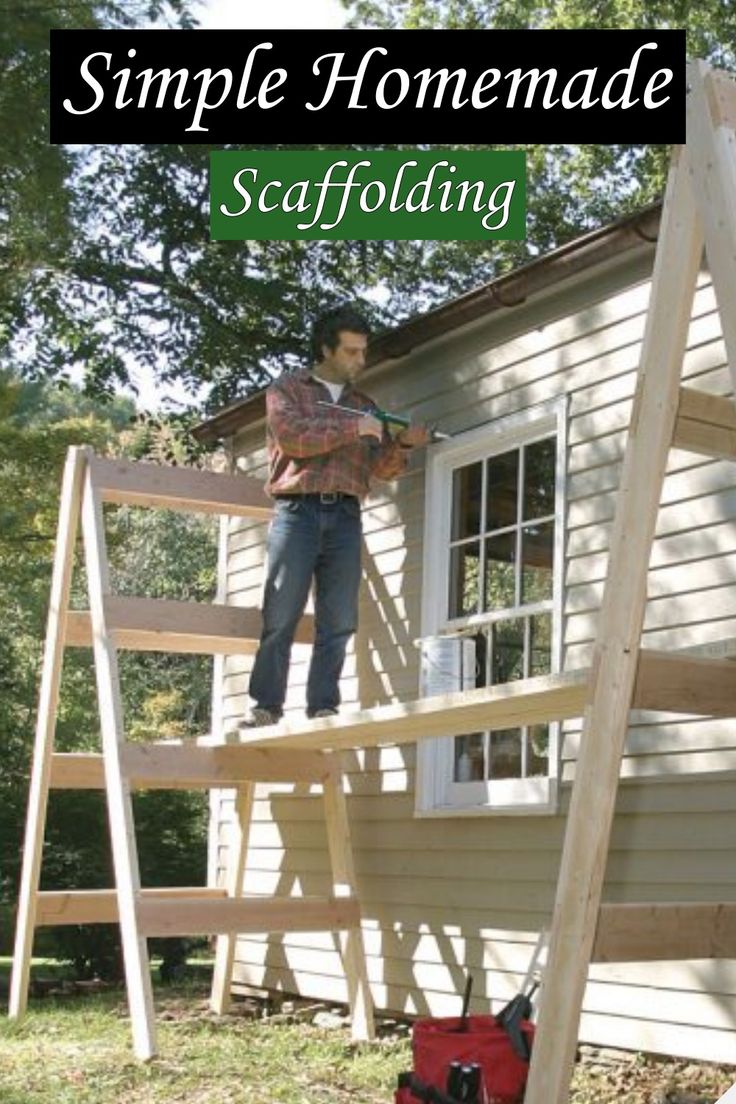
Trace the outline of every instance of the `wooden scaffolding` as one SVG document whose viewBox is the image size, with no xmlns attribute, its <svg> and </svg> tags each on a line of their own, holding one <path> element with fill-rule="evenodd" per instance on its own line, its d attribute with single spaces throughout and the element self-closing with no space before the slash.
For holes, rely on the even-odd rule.
<svg viewBox="0 0 736 1104">
<path fill-rule="evenodd" d="M 184 473 L 101 460 L 81 451 L 72 452 L 65 478 L 31 790 L 10 1014 L 23 1012 L 34 925 L 120 919 L 136 1052 L 145 1059 L 155 1051 L 146 941 L 148 935 L 219 931 L 212 1004 L 224 1008 L 230 988 L 235 932 L 344 929 L 343 948 L 356 1035 L 370 1035 L 371 1013 L 339 760 L 339 751 L 584 716 L 525 1104 L 563 1104 L 567 1100 L 588 967 L 593 962 L 736 957 L 736 903 L 604 904 L 601 896 L 621 763 L 631 708 L 722 717 L 736 716 L 736 683 L 732 661 L 641 649 L 649 561 L 669 449 L 674 446 L 713 458 L 736 459 L 736 409 L 732 401 L 681 387 L 681 371 L 696 281 L 705 244 L 736 390 L 736 82 L 698 62 L 689 67 L 688 145 L 674 150 L 657 250 L 649 311 L 619 491 L 606 584 L 590 668 L 318 720 L 283 723 L 243 734 L 235 745 L 213 736 L 185 745 L 133 746 L 124 742 L 116 668 L 117 647 L 145 647 L 244 652 L 243 637 L 256 637 L 256 614 L 223 606 L 205 616 L 199 607 L 116 598 L 109 594 L 100 504 L 102 500 L 267 516 L 266 499 L 242 477 Z M 238 786 L 237 812 L 226 889 L 147 891 L 139 887 L 129 792 L 132 785 L 163 785 Z M 252 898 L 241 896 L 254 778 L 315 780 L 323 782 L 335 892 L 328 901 Z M 108 793 L 117 889 L 98 894 L 38 893 L 38 880 L 48 786 L 103 785 Z M 53 731 L 63 643 L 86 643 L 94 644 L 103 737 L 103 756 L 66 756 L 53 754 Z M 72 547 L 80 501 L 90 593 L 90 614 L 67 613 Z"/>
<path fill-rule="evenodd" d="M 120 924 L 135 1054 L 146 1061 L 157 1052 L 147 937 L 218 934 L 211 1003 L 214 1011 L 225 1012 L 229 999 L 236 934 L 248 932 L 339 931 L 355 1039 L 372 1038 L 373 1025 L 340 764 L 337 755 L 328 750 L 251 749 L 210 740 L 137 744 L 125 740 L 117 656 L 118 649 L 240 654 L 254 651 L 260 632 L 259 611 L 223 606 L 116 596 L 110 590 L 102 503 L 110 503 L 268 518 L 272 509 L 260 483 L 252 478 L 99 458 L 86 448 L 69 450 L 63 479 L 26 830 L 9 1012 L 15 1018 L 25 1011 L 34 931 L 39 926 L 115 922 Z M 141 888 L 131 796 L 132 788 L 215 788 L 235 787 L 236 807 L 225 887 Z M 334 892 L 329 898 L 247 896 L 242 890 L 250 815 L 256 781 L 322 785 Z M 106 792 L 116 886 L 108 890 L 38 891 L 49 789 L 101 788 Z M 54 737 L 64 648 L 77 645 L 93 647 L 103 754 L 54 752 Z M 80 519 L 89 596 L 89 611 L 69 610 L 74 551 Z M 310 639 L 310 626 L 302 623 L 297 639 Z"/>
</svg>

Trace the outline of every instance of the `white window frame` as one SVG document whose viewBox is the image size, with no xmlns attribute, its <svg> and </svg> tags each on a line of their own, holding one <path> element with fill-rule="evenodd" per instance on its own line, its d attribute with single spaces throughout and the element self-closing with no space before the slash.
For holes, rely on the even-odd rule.
<svg viewBox="0 0 736 1104">
<path fill-rule="evenodd" d="M 556 434 L 555 535 L 553 574 L 551 670 L 557 673 L 561 667 L 563 640 L 563 595 L 566 503 L 567 419 L 568 401 L 565 396 L 474 429 L 432 447 L 428 453 L 426 475 L 421 637 L 475 631 L 498 617 L 490 612 L 459 619 L 446 616 L 450 563 L 453 470 Z M 454 783 L 454 737 L 418 741 L 417 749 L 415 816 L 510 815 L 550 814 L 557 811 L 560 769 L 560 724 L 550 724 L 549 776 L 461 783 Z"/>
</svg>

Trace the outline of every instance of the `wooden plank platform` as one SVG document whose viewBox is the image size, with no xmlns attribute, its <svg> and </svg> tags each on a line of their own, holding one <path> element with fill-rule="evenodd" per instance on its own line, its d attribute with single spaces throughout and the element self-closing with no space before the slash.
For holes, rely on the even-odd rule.
<svg viewBox="0 0 736 1104">
<path fill-rule="evenodd" d="M 673 447 L 697 453 L 716 459 L 736 460 L 736 405 L 732 399 L 715 396 L 689 388 L 681 388 L 677 419 L 672 443 Z"/>
<path fill-rule="evenodd" d="M 130 784 L 137 789 L 204 789 L 234 786 L 247 781 L 274 783 L 321 783 L 330 770 L 323 752 L 269 749 L 224 745 L 211 747 L 172 742 L 149 744 L 125 744 L 121 752 L 123 769 Z M 52 757 L 50 786 L 55 789 L 105 789 L 105 780 L 103 755 L 94 753 L 55 753 Z"/>
<path fill-rule="evenodd" d="M 585 705 L 590 671 L 580 670 L 379 707 L 326 719 L 285 721 L 270 727 L 240 731 L 240 741 L 249 746 L 300 749 L 334 749 L 408 743 L 427 738 L 459 735 L 474 731 L 531 725 L 582 716 Z M 736 716 L 736 684 L 733 663 L 729 660 L 642 650 L 631 708 L 721 716 Z"/>
<path fill-rule="evenodd" d="M 43 891 L 39 893 L 36 920 L 37 926 L 58 926 L 89 923 L 115 923 L 119 921 L 117 892 L 113 889 L 73 890 Z M 176 909 L 181 898 L 204 900 L 221 899 L 227 896 L 224 889 L 206 887 L 166 888 L 145 889 L 141 891 L 143 898 L 154 897 L 157 903 L 165 902 L 165 908 Z"/>
<path fill-rule="evenodd" d="M 127 778 L 135 788 L 190 789 L 236 785 L 245 781 L 322 783 L 329 769 L 322 753 L 326 749 L 412 742 L 420 739 L 463 734 L 470 731 L 541 723 L 578 716 L 583 712 L 588 676 L 587 669 L 573 672 L 343 714 L 336 718 L 287 721 L 275 726 L 231 733 L 226 743 L 205 735 L 194 742 L 158 742 L 150 745 L 126 744 L 121 754 Z M 641 650 L 632 708 L 723 717 L 736 716 L 736 684 L 733 661 L 690 654 Z M 57 789 L 104 789 L 103 756 L 89 753 L 55 753 L 52 758 L 50 786 Z"/>
<path fill-rule="evenodd" d="M 591 962 L 612 962 L 736 958 L 736 903 L 680 903 L 636 904 L 603 904 L 600 910 Z"/>
<path fill-rule="evenodd" d="M 442 695 L 350 713 L 344 713 L 334 718 L 282 722 L 277 725 L 239 732 L 241 742 L 250 746 L 318 750 L 409 743 L 432 737 L 457 735 L 484 729 L 501 729 L 581 716 L 587 696 L 589 675 L 586 669 L 468 691 Z"/>
<path fill-rule="evenodd" d="M 261 629 L 261 615 L 259 610 L 222 605 L 109 595 L 104 598 L 105 616 L 116 646 L 127 650 L 156 651 L 201 654 L 253 654 L 257 648 Z M 90 647 L 93 642 L 89 611 L 69 611 L 66 620 L 66 645 Z M 312 618 L 307 614 L 300 623 L 295 638 L 297 642 L 310 643 L 312 639 Z"/>
<path fill-rule="evenodd" d="M 732 660 L 691 655 L 641 650 L 633 702 L 634 708 L 720 717 L 736 717 L 736 670 Z"/>
<path fill-rule="evenodd" d="M 149 507 L 220 514 L 268 520 L 273 513 L 273 504 L 266 494 L 261 481 L 244 474 L 214 473 L 186 467 L 178 467 L 118 459 L 109 459 L 91 455 L 89 461 L 93 482 L 104 502 Z"/>
<path fill-rule="evenodd" d="M 151 896 L 140 898 L 136 909 L 141 935 L 161 937 L 202 934 L 229 933 L 261 933 L 295 931 L 339 931 L 357 927 L 360 923 L 360 912 L 357 900 L 350 898 L 288 898 L 232 897 L 215 900 L 205 900 L 199 897 L 177 899 L 176 904 Z"/>
</svg>

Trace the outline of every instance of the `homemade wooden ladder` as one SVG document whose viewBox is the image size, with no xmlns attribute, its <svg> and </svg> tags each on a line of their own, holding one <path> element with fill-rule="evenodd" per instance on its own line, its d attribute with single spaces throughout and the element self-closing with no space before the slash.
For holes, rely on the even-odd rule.
<svg viewBox="0 0 736 1104">
<path fill-rule="evenodd" d="M 232 607 L 114 596 L 110 589 L 102 506 L 104 502 L 266 518 L 272 510 L 260 484 L 252 478 L 99 458 L 85 448 L 70 449 L 63 479 L 26 830 L 9 1011 L 15 1018 L 25 1012 L 34 932 L 38 926 L 106 922 L 120 923 L 135 1054 L 146 1061 L 157 1052 L 147 937 L 218 933 L 212 1000 L 213 1010 L 223 1012 L 228 1005 L 236 932 L 340 931 L 354 1038 L 371 1038 L 373 1025 L 339 754 L 322 751 L 259 750 L 210 742 L 135 744 L 125 741 L 117 658 L 118 648 L 198 653 L 247 653 L 255 650 L 260 630 L 260 612 Z M 141 889 L 131 797 L 132 788 L 236 788 L 236 809 L 225 888 Z M 328 898 L 242 896 L 243 875 L 255 781 L 317 783 L 323 788 L 334 894 Z M 52 789 L 93 788 L 106 790 L 116 887 L 111 890 L 39 892 L 39 883 L 48 793 Z M 102 737 L 102 755 L 54 753 L 55 726 L 64 649 L 67 645 L 93 646 Z M 76 537 L 81 517 L 90 611 L 68 609 Z M 298 640 L 310 639 L 309 624 L 300 626 Z"/>
</svg>

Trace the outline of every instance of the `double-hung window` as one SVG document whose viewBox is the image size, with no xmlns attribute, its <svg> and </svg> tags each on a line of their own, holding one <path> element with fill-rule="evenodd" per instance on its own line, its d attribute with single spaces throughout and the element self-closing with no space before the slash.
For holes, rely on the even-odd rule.
<svg viewBox="0 0 736 1104">
<path fill-rule="evenodd" d="M 472 672 L 462 685 L 481 687 L 558 672 L 561 652 L 561 615 L 565 466 L 565 402 L 561 400 L 467 433 L 432 449 L 428 459 L 422 637 L 427 642 L 443 636 L 471 640 Z M 459 737 L 419 742 L 417 811 L 424 814 L 459 811 L 533 812 L 554 810 L 557 794 L 559 726 L 554 723 L 522 724 L 501 730 L 473 732 Z M 467 660 L 468 643 L 462 649 Z"/>
</svg>

